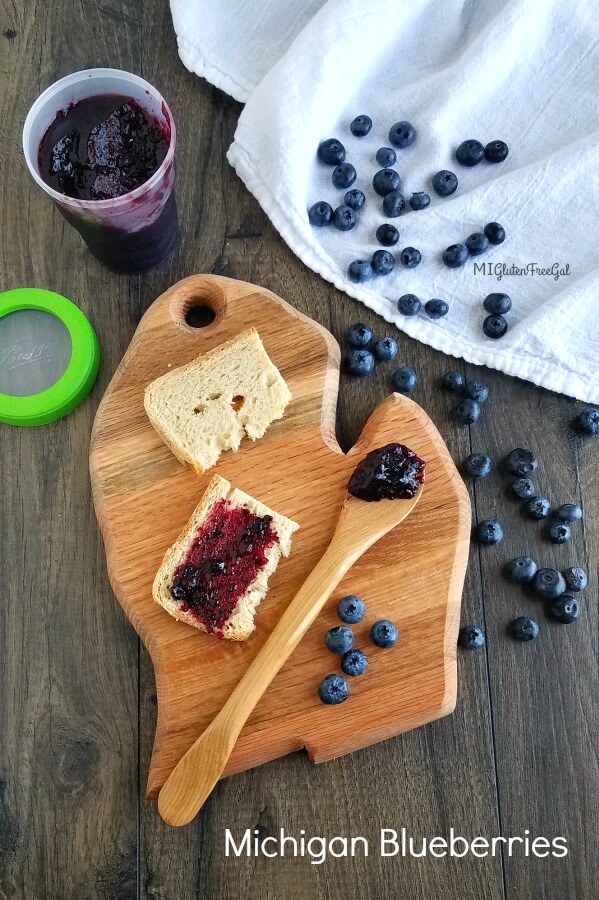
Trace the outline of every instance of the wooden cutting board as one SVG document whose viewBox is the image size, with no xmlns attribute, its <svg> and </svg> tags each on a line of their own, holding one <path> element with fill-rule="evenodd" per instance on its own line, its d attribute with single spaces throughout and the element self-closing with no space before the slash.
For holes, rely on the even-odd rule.
<svg viewBox="0 0 599 900">
<path fill-rule="evenodd" d="M 387 738 L 453 711 L 456 697 L 456 636 L 469 541 L 470 505 L 466 489 L 437 430 L 422 409 L 408 398 L 394 394 L 373 412 L 356 446 L 344 456 L 335 439 L 335 412 L 338 387 L 339 349 L 331 334 L 273 294 L 257 286 L 214 276 L 191 276 L 167 291 L 148 309 L 99 407 L 92 434 L 90 462 L 94 501 L 105 543 L 110 581 L 118 600 L 152 656 L 157 683 L 158 721 L 147 792 L 155 797 L 170 771 L 220 707 L 331 539 L 349 474 L 367 451 L 394 440 L 406 443 L 428 462 L 424 494 L 410 518 L 369 550 L 351 570 L 251 716 L 230 759 L 225 775 L 237 772 L 305 747 L 313 762 L 324 761 Z M 282 561 L 272 579 L 269 594 L 258 610 L 254 635 L 244 644 L 220 640 L 176 621 L 152 601 L 151 584 L 166 549 L 179 534 L 214 472 L 300 524 L 289 559 Z M 176 460 L 150 425 L 143 408 L 143 389 L 151 380 L 225 341 L 252 325 L 256 326 L 269 354 L 294 395 L 283 419 L 273 424 L 260 442 L 244 440 L 238 453 L 228 453 L 202 478 Z M 339 707 L 325 707 L 317 699 L 317 688 L 324 675 L 339 670 L 338 659 L 324 648 L 325 630 L 339 623 L 335 608 L 340 596 L 357 593 L 367 602 L 367 617 L 355 628 L 356 646 L 367 650 L 370 667 L 364 676 L 351 680 L 351 697 Z M 391 618 L 402 631 L 397 647 L 389 650 L 375 649 L 368 637 L 369 626 L 379 618 Z M 191 327 L 186 320 L 200 317 L 204 307 L 217 315 L 206 327 Z"/>
</svg>

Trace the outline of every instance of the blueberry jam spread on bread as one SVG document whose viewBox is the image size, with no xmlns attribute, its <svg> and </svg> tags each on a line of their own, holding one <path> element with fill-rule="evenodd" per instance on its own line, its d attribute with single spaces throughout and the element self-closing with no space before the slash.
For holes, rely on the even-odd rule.
<svg viewBox="0 0 599 900">
<path fill-rule="evenodd" d="M 391 443 L 368 453 L 355 469 L 348 483 L 348 490 L 353 496 L 366 501 L 378 501 L 384 499 L 409 499 L 415 496 L 424 480 L 425 462 L 406 446 L 398 443 Z"/>
</svg>

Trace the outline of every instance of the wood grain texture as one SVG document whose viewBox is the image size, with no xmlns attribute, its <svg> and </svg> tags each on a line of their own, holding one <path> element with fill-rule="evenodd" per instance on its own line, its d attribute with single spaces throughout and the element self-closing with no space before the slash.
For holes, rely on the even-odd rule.
<svg viewBox="0 0 599 900">
<path fill-rule="evenodd" d="M 306 746 L 314 761 L 326 760 L 414 727 L 452 710 L 455 703 L 455 642 L 469 538 L 470 508 L 464 486 L 437 431 L 422 410 L 408 399 L 396 394 L 374 412 L 352 452 L 342 455 L 334 434 L 339 354 L 332 336 L 277 297 L 253 285 L 213 276 L 194 276 L 171 288 L 148 309 L 99 407 L 92 436 L 90 466 L 95 504 L 106 545 L 109 575 L 117 597 L 148 648 L 154 662 L 158 688 L 158 727 L 147 792 L 154 795 L 172 769 L 218 712 L 331 540 L 350 473 L 366 452 L 391 441 L 403 441 L 427 461 L 425 495 L 407 524 L 392 530 L 354 564 L 319 618 L 252 714 L 231 755 L 225 775 Z M 236 647 L 177 622 L 151 600 L 151 583 L 165 551 L 181 531 L 214 472 L 299 524 L 290 559 L 280 564 L 256 618 L 256 632 L 248 643 Z M 254 323 L 269 355 L 285 379 L 293 398 L 283 419 L 272 424 L 260 442 L 244 441 L 238 453 L 224 453 L 214 468 L 200 477 L 177 461 L 152 428 L 143 408 L 143 393 L 149 381 L 244 331 Z M 353 590 L 368 598 L 368 619 L 358 631 L 360 644 L 366 645 L 367 629 L 378 618 L 391 617 L 403 631 L 401 653 L 383 655 L 356 687 L 352 701 L 328 716 L 315 698 L 316 687 L 333 665 L 322 636 L 336 621 L 336 599 Z M 205 328 L 188 327 L 185 315 L 195 306 L 213 308 L 217 318 Z M 393 699 L 384 699 L 394 683 Z"/>
</svg>

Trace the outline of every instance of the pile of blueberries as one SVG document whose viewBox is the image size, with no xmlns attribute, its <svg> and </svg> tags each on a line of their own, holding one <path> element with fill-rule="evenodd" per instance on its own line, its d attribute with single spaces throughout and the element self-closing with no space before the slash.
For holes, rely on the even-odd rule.
<svg viewBox="0 0 599 900">
<path fill-rule="evenodd" d="M 341 668 L 345 675 L 355 677 L 362 675 L 368 669 L 368 660 L 366 654 L 361 650 L 354 648 L 354 634 L 350 627 L 338 626 L 328 630 L 325 636 L 325 645 L 331 652 L 341 656 Z M 336 705 L 346 700 L 350 693 L 349 683 L 345 677 L 337 674 L 328 674 L 319 686 L 318 693 L 321 702 L 328 705 Z M 347 625 L 355 625 L 363 620 L 366 610 L 365 602 L 358 596 L 350 595 L 341 599 L 337 606 L 338 617 Z M 388 620 L 379 620 L 370 627 L 370 637 L 375 646 L 382 648 L 394 647 L 399 637 L 399 632 L 396 626 Z"/>
<path fill-rule="evenodd" d="M 374 371 L 376 362 L 386 362 L 394 359 L 398 351 L 398 346 L 395 339 L 388 336 L 373 342 L 373 333 L 370 327 L 362 323 L 355 323 L 348 328 L 347 339 L 349 347 L 344 359 L 345 366 L 349 374 L 355 377 L 366 377 Z M 416 372 L 410 366 L 402 366 L 395 371 L 390 379 L 394 390 L 401 393 L 410 393 L 415 387 L 418 380 Z"/>
<path fill-rule="evenodd" d="M 454 371 L 448 371 L 441 377 L 442 384 L 447 390 L 460 396 L 461 398 L 454 411 L 455 418 L 460 425 L 473 425 L 480 417 L 482 406 L 489 397 L 489 387 L 481 380 L 466 381 L 460 372 Z M 490 459 L 489 461 L 489 469 L 480 477 L 484 477 L 490 470 Z"/>
</svg>

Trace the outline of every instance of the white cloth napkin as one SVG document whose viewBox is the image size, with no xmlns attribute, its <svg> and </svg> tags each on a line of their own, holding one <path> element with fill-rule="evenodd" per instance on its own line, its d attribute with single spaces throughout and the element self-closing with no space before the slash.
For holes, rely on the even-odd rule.
<svg viewBox="0 0 599 900">
<path fill-rule="evenodd" d="M 245 103 L 228 159 L 294 252 L 316 272 L 412 336 L 444 352 L 483 364 L 588 402 L 599 403 L 599 0 L 332 0 L 170 0 L 181 57 L 186 66 Z M 341 204 L 343 192 L 331 186 L 331 169 L 316 161 L 318 142 L 331 136 L 341 139 L 359 175 L 354 186 L 363 190 L 368 200 L 353 231 L 342 233 L 331 227 L 314 230 L 308 222 L 307 208 L 319 199 Z M 426 190 L 432 197 L 430 208 L 387 220 L 372 186 L 376 149 L 388 145 L 389 126 L 405 118 L 418 130 L 414 146 L 397 152 L 397 165 L 407 198 L 415 191 Z M 347 281 L 347 264 L 378 249 L 374 231 L 383 221 L 392 221 L 401 232 L 396 250 L 412 245 L 423 253 L 420 267 L 408 271 L 398 263 L 393 273 L 360 286 Z M 488 221 L 499 221 L 507 231 L 506 241 L 457 270 L 446 269 L 439 256 L 444 248 L 483 228 Z M 453 155 L 458 144 L 466 138 L 506 140 L 511 150 L 505 163 L 460 167 Z M 508 333 L 498 341 L 483 336 L 483 297 L 494 291 L 508 292 L 513 301 Z M 408 293 L 447 300 L 451 310 L 445 319 L 405 318 L 395 309 L 398 296 Z M 457 173 L 459 189 L 447 199 L 437 198 L 430 186 L 431 175 L 445 167 Z M 348 122 L 363 112 L 374 120 L 372 131 L 365 139 L 352 136 Z M 495 274 L 496 265 L 526 269 L 530 263 L 553 274 Z M 487 262 L 490 271 L 474 273 L 473 263 Z"/>
</svg>

